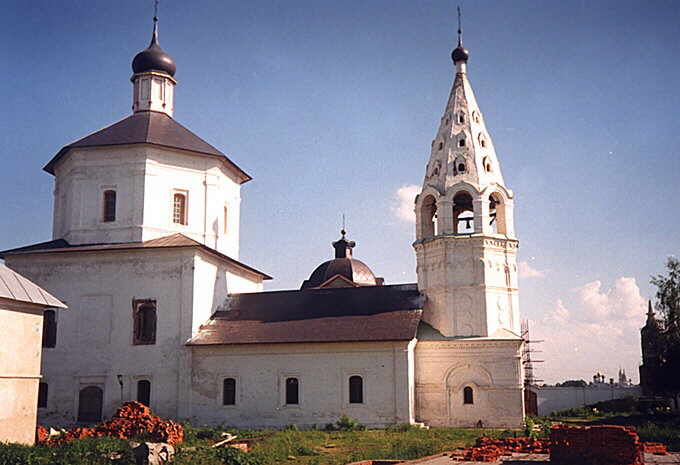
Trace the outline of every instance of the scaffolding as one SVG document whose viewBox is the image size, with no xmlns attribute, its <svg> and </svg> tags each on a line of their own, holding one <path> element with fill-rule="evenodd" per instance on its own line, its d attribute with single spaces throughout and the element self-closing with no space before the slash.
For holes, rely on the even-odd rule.
<svg viewBox="0 0 680 465">
<path fill-rule="evenodd" d="M 542 360 L 536 360 L 532 358 L 532 354 L 540 353 L 541 351 L 533 348 L 534 344 L 545 342 L 542 340 L 533 340 L 530 338 L 529 327 L 529 321 L 524 319 L 521 323 L 521 336 L 524 341 L 522 352 L 522 362 L 524 373 L 524 386 L 527 387 L 544 381 L 540 379 L 537 379 L 534 373 L 534 363 L 540 363 L 545 362 Z"/>
</svg>

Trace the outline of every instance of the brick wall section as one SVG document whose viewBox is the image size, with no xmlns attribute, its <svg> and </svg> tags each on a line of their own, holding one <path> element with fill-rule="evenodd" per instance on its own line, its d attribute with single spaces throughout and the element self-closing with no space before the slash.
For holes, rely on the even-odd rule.
<svg viewBox="0 0 680 465">
<path fill-rule="evenodd" d="M 574 427 L 560 425 L 552 428 L 550 438 L 550 462 L 559 465 L 572 465 L 577 463 L 581 465 L 643 465 L 642 445 L 637 434 L 633 428 L 608 425 L 604 426 Z"/>
</svg>

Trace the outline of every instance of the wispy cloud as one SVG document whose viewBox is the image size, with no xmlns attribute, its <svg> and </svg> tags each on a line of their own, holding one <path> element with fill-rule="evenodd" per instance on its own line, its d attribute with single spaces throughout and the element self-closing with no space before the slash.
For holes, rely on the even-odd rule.
<svg viewBox="0 0 680 465">
<path fill-rule="evenodd" d="M 552 382 L 568 379 L 589 379 L 598 369 L 610 377 L 616 378 L 618 367 L 625 368 L 628 376 L 632 376 L 637 380 L 637 369 L 641 355 L 639 330 L 644 323 L 645 313 L 645 301 L 634 278 L 618 277 L 607 290 L 600 281 L 589 282 L 556 301 L 554 307 L 542 318 L 530 321 L 531 338 L 545 341 L 540 345 L 541 357 L 546 362 L 537 366 L 538 376 Z"/>
<path fill-rule="evenodd" d="M 539 270 L 533 267 L 526 261 L 522 261 L 518 263 L 519 273 L 520 278 L 542 278 L 546 276 L 547 270 Z"/>
<path fill-rule="evenodd" d="M 416 185 L 405 185 L 396 190 L 394 197 L 394 204 L 392 207 L 392 213 L 400 220 L 412 223 L 415 223 L 415 219 L 414 206 L 415 198 L 420 191 L 420 187 Z"/>
</svg>

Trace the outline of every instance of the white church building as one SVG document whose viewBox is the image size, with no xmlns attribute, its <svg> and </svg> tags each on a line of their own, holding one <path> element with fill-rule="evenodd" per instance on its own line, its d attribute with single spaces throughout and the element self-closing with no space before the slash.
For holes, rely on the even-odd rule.
<svg viewBox="0 0 680 465">
<path fill-rule="evenodd" d="M 111 415 L 121 401 L 138 400 L 151 406 L 158 415 L 199 423 L 254 427 L 308 426 L 325 424 L 347 415 L 371 426 L 420 422 L 430 425 L 520 427 L 524 420 L 523 383 L 516 258 L 518 244 L 513 225 L 513 193 L 504 184 L 500 165 L 467 76 L 468 53 L 460 41 L 452 56 L 455 67 L 453 87 L 433 143 L 422 189 L 415 202 L 417 283 L 388 285 L 352 254 L 355 244 L 342 235 L 333 245 L 335 257 L 320 264 L 296 290 L 263 292 L 263 282 L 271 277 L 239 261 L 240 186 L 252 178 L 219 150 L 198 137 L 173 119 L 176 63 L 159 47 L 156 18 L 151 44 L 132 60 L 133 115 L 62 148 L 43 168 L 54 177 L 53 239 L 0 253 L 7 265 L 50 292 L 70 307 L 46 322 L 41 375 L 47 393 L 39 409 L 39 422 L 51 425 L 96 422 Z"/>
</svg>

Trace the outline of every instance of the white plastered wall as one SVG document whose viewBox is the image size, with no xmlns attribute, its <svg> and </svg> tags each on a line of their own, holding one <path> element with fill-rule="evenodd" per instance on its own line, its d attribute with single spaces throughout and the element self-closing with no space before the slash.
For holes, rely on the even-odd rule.
<svg viewBox="0 0 680 465">
<path fill-rule="evenodd" d="M 416 420 L 434 426 L 476 427 L 480 421 L 486 427 L 501 427 L 518 428 L 523 426 L 524 417 L 521 361 L 520 352 L 521 341 L 496 341 L 481 339 L 473 339 L 442 341 L 427 341 L 419 340 L 415 348 Z M 473 390 L 473 404 L 467 405 L 463 403 L 463 388 L 470 386 Z"/>
<path fill-rule="evenodd" d="M 40 376 L 40 368 L 43 313 L 44 309 L 36 305 L 26 304 L 0 299 L 0 326 L 2 333 L 0 340 L 0 407 L 0 442 L 16 442 L 26 444 L 33 444 L 35 435 L 38 387 Z"/>
<path fill-rule="evenodd" d="M 191 321 L 194 249 L 176 250 L 55 254 L 7 257 L 7 264 L 68 304 L 69 310 L 57 310 L 57 347 L 43 349 L 42 378 L 49 386 L 48 407 L 38 411 L 41 423 L 53 425 L 71 424 L 76 418 L 79 389 L 89 385 L 99 386 L 104 392 L 104 417 L 110 416 L 121 401 L 121 390 L 117 380 L 118 373 L 123 376 L 122 400 L 136 399 L 136 380 L 147 379 L 151 381 L 151 407 L 161 416 L 176 417 L 178 402 L 178 380 L 182 374 L 181 358 L 186 350 L 180 332 L 183 321 Z M 132 302 L 134 298 L 157 300 L 157 320 L 156 343 L 152 345 L 133 345 L 133 319 Z"/>
<path fill-rule="evenodd" d="M 239 248 L 240 191 L 236 173 L 230 171 L 219 157 L 203 156 L 177 150 L 164 149 L 148 145 L 120 146 L 73 149 L 55 169 L 53 239 L 63 238 L 74 244 L 144 241 L 177 233 L 182 233 L 237 260 Z M 173 223 L 173 197 L 176 192 L 187 195 L 187 225 Z M 116 219 L 112 222 L 103 222 L 103 194 L 105 190 L 116 190 Z M 225 229 L 225 206 L 228 224 Z"/>
<path fill-rule="evenodd" d="M 222 424 L 243 427 L 281 427 L 291 423 L 305 428 L 337 421 L 340 416 L 347 415 L 365 424 L 375 426 L 414 421 L 412 400 L 413 378 L 409 376 L 409 367 L 413 362 L 413 343 L 404 342 L 373 342 L 351 343 L 202 346 L 193 347 L 191 406 L 190 421 L 211 424 Z M 300 384 L 300 404 L 296 406 L 285 405 L 283 385 L 287 377 L 298 377 Z M 364 404 L 349 404 L 348 381 L 351 375 L 362 375 Z M 237 382 L 237 400 L 234 406 L 222 406 L 222 382 L 225 377 L 235 378 Z"/>
<path fill-rule="evenodd" d="M 148 249 L 129 251 L 103 251 L 94 253 L 44 254 L 7 256 L 7 265 L 58 297 L 70 307 L 67 311 L 57 310 L 57 347 L 43 349 L 43 377 L 49 385 L 48 407 L 39 411 L 41 422 L 49 424 L 71 424 L 76 418 L 79 389 L 92 384 L 104 390 L 104 416 L 110 416 L 121 401 L 121 390 L 117 380 L 117 374 L 123 375 L 122 400 L 136 399 L 136 384 L 141 378 L 151 381 L 151 406 L 158 415 L 174 418 L 182 417 L 188 406 L 191 354 L 185 344 L 223 301 L 228 288 L 240 292 L 262 290 L 262 277 L 245 272 L 238 267 L 194 248 L 180 249 Z M 156 344 L 151 345 L 133 345 L 132 299 L 154 299 L 157 304 Z"/>
</svg>

